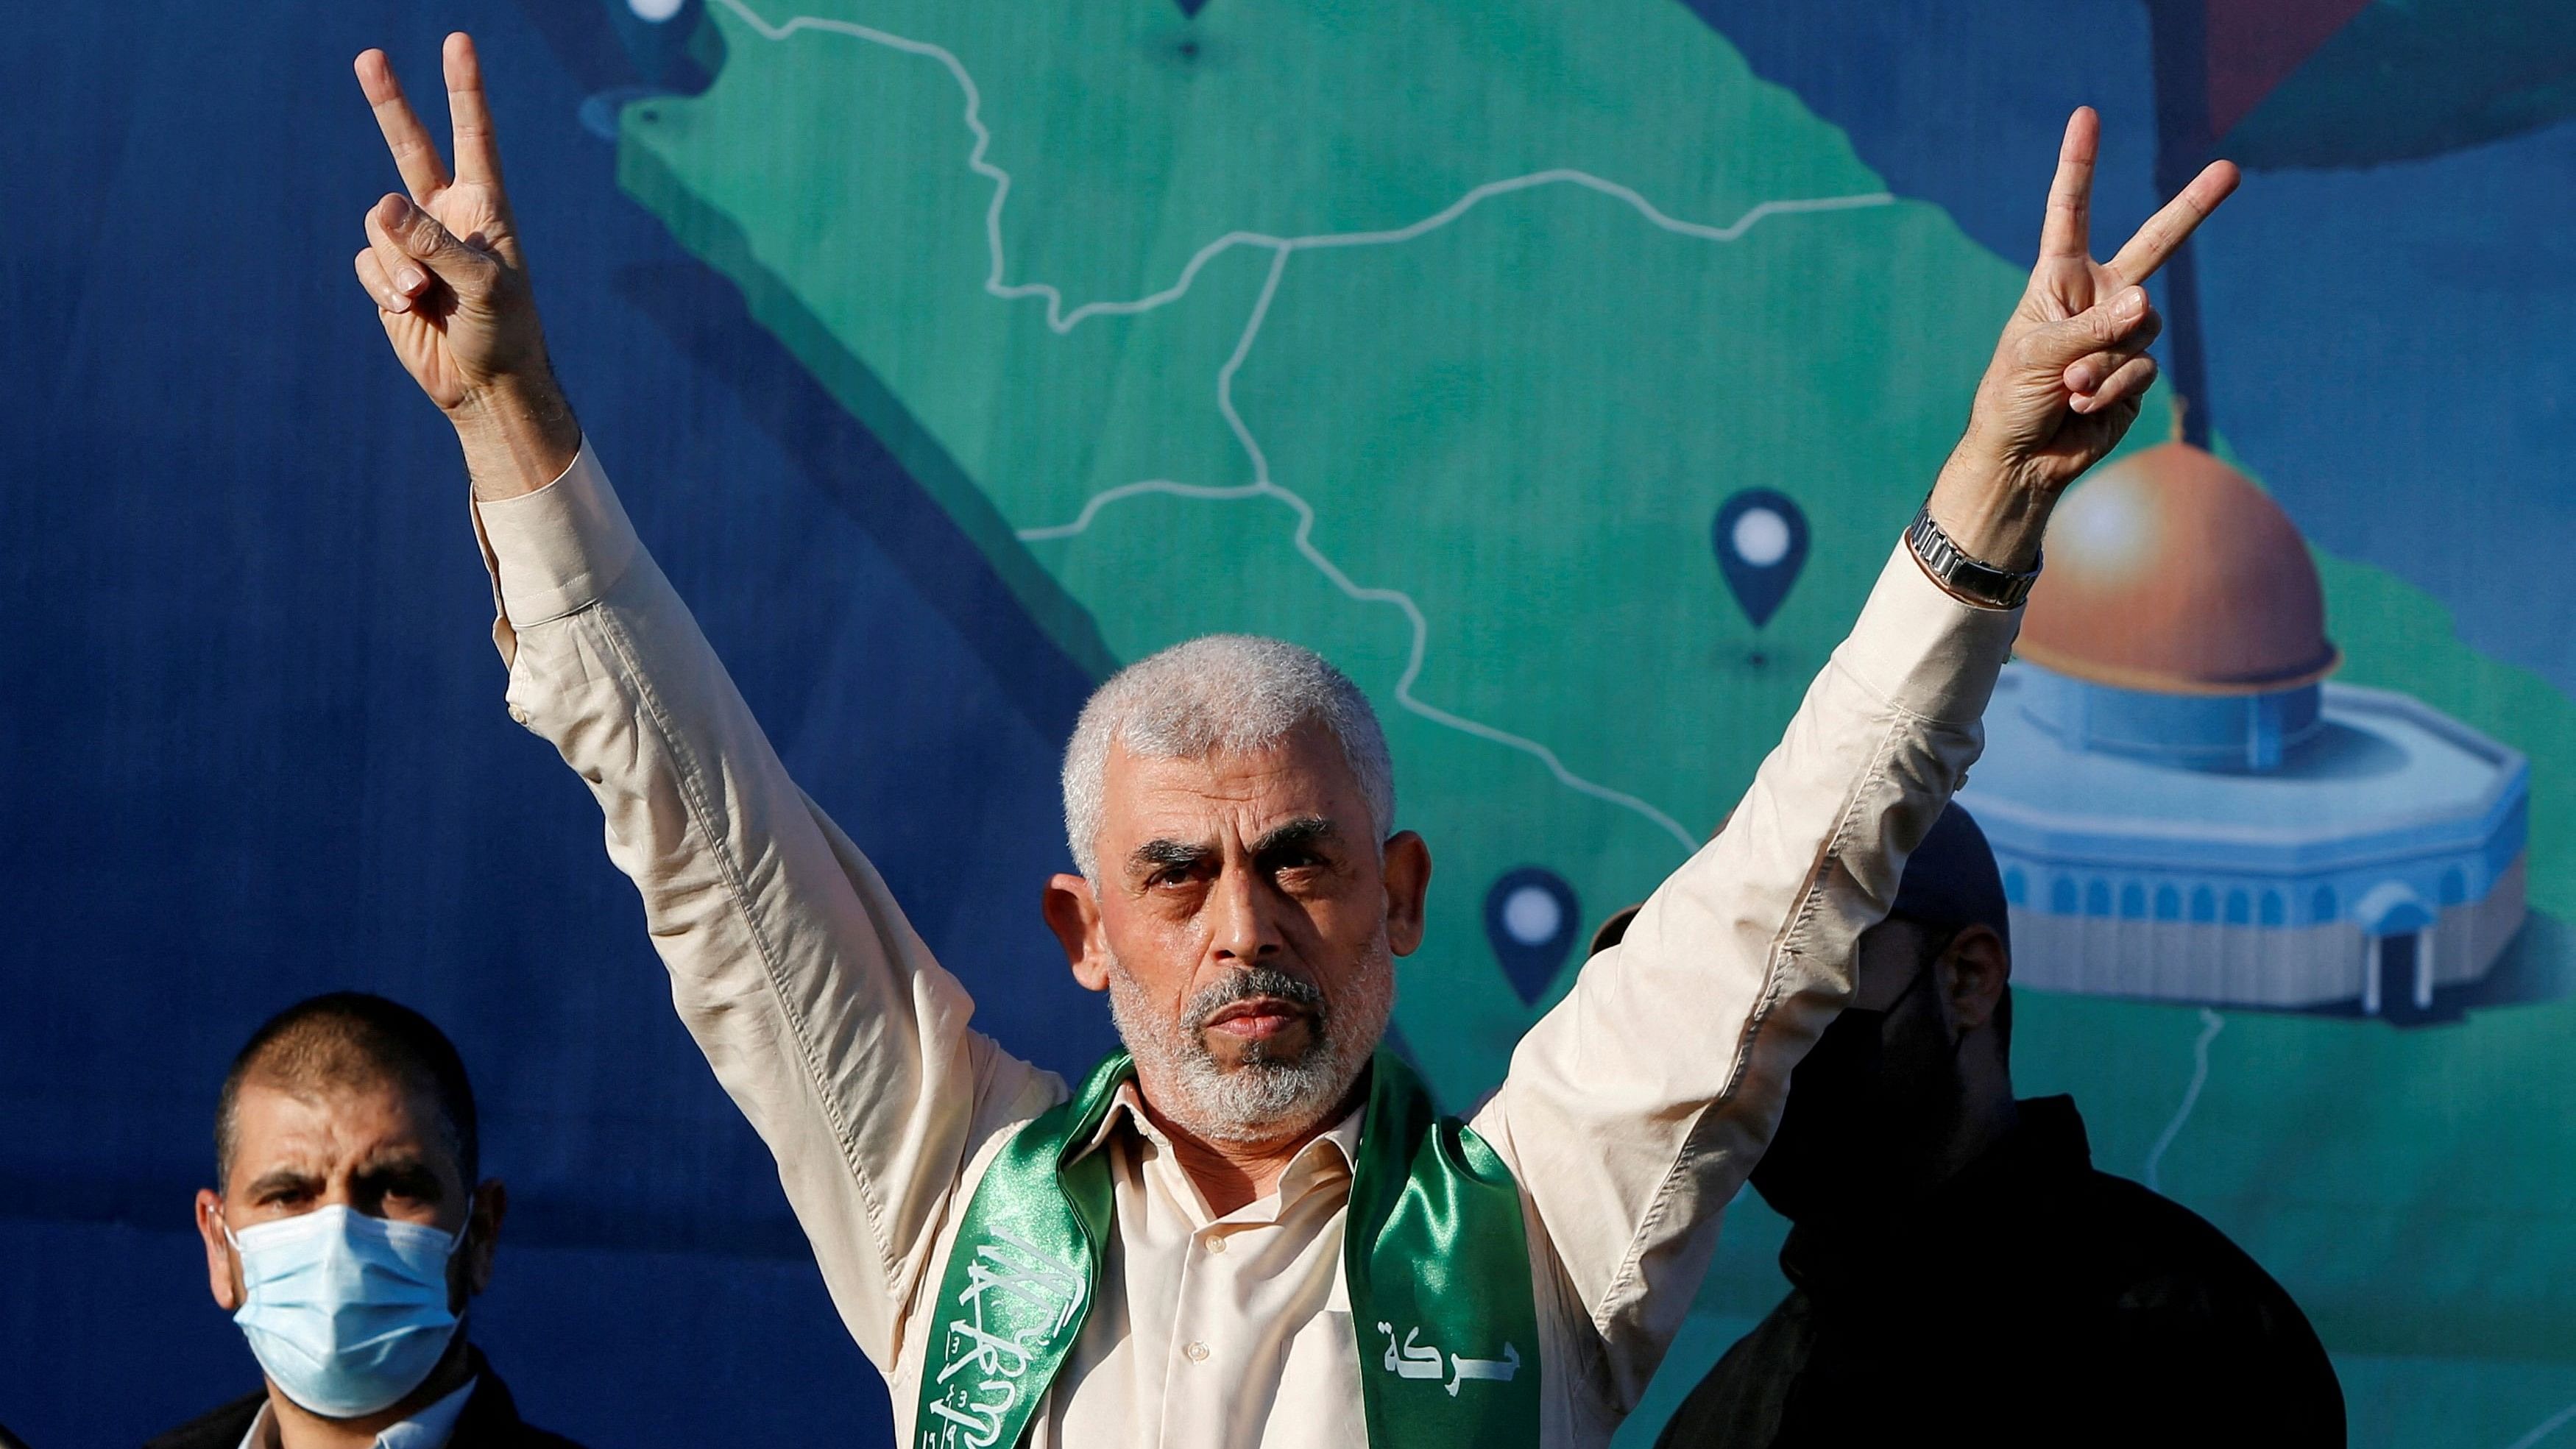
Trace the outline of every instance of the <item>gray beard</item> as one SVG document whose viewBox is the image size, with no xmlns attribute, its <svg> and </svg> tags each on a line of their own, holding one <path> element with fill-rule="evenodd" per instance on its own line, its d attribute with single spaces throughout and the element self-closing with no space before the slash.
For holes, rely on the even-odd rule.
<svg viewBox="0 0 2576 1449">
<path fill-rule="evenodd" d="M 1158 1088 L 1154 1107 L 1189 1133 L 1208 1141 L 1251 1144 L 1272 1141 L 1313 1128 L 1345 1097 L 1374 1053 L 1392 1010 L 1393 978 L 1390 955 L 1381 941 L 1358 963 L 1339 1001 L 1330 1001 L 1312 984 L 1271 967 L 1246 968 L 1193 994 L 1173 1021 L 1161 1018 L 1141 987 L 1112 952 L 1110 960 L 1110 1003 L 1114 1022 L 1144 1081 Z M 1260 996 L 1277 997 L 1315 1012 L 1309 1043 L 1293 1056 L 1276 1055 L 1265 1044 L 1253 1043 L 1240 1064 L 1230 1070 L 1219 1063 L 1203 1039 L 1206 1023 L 1232 1002 Z"/>
</svg>

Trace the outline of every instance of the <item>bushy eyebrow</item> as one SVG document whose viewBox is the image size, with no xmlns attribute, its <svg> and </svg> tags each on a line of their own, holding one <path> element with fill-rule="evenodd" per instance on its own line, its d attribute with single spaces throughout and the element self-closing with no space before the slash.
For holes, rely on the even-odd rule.
<svg viewBox="0 0 2576 1449">
<path fill-rule="evenodd" d="M 353 1184 L 377 1192 L 392 1192 L 423 1201 L 443 1201 L 446 1187 L 431 1157 L 417 1149 L 404 1147 L 374 1155 L 359 1165 L 352 1174 Z M 259 1176 L 244 1191 L 244 1200 L 256 1202 L 271 1194 L 298 1193 L 318 1194 L 326 1188 L 326 1176 L 298 1167 L 276 1167 Z"/>
<path fill-rule="evenodd" d="M 1142 843 L 1130 856 L 1131 866 L 1139 869 L 1157 870 L 1180 866 L 1192 866 L 1203 862 L 1216 852 L 1210 847 L 1169 838 L 1159 838 Z"/>
<path fill-rule="evenodd" d="M 444 1196 L 444 1185 L 436 1169 L 425 1155 L 409 1151 L 394 1153 L 367 1161 L 354 1175 L 356 1180 L 379 1190 L 397 1191 L 419 1200 L 435 1201 Z"/>
<path fill-rule="evenodd" d="M 1298 847 L 1319 846 L 1335 843 L 1341 837 L 1338 825 L 1328 818 L 1318 816 L 1295 819 L 1284 823 L 1263 834 L 1252 846 L 1254 856 L 1263 856 Z"/>
<path fill-rule="evenodd" d="M 1253 844 L 1250 852 L 1258 858 L 1304 847 L 1319 847 L 1339 841 L 1342 832 L 1330 818 L 1314 816 L 1287 821 L 1262 834 Z M 1139 845 L 1129 858 L 1131 868 L 1142 873 L 1201 866 L 1220 853 L 1212 846 L 1168 838 L 1156 838 Z"/>
<path fill-rule="evenodd" d="M 312 1174 L 295 1168 L 278 1168 L 261 1175 L 246 1187 L 243 1194 L 244 1200 L 256 1202 L 268 1194 L 301 1190 L 309 1191 L 318 1189 L 321 1180 Z"/>
</svg>

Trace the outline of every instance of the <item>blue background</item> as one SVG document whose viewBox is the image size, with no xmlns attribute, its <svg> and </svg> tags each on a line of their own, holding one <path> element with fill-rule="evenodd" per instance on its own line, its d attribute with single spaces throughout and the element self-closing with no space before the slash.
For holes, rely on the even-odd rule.
<svg viewBox="0 0 2576 1449">
<path fill-rule="evenodd" d="M 228 1056 L 266 1013 L 311 992 L 352 985 L 396 995 L 446 1024 L 477 1076 L 489 1164 L 515 1194 L 500 1272 L 474 1326 L 533 1420 L 595 1444 L 884 1442 L 884 1392 L 835 1320 L 763 1152 L 674 1022 L 629 889 L 601 857 L 596 810 L 542 744 L 508 723 L 453 438 L 393 362 L 348 269 L 362 210 L 395 181 L 348 67 L 379 43 L 428 91 L 439 35 L 461 26 L 482 39 L 512 181 L 565 382 L 607 457 L 656 455 L 697 486 L 630 506 L 802 782 L 881 864 L 931 946 L 975 988 L 988 1027 L 1014 1050 L 1075 1073 L 1110 1042 L 1105 1013 L 1071 984 L 1033 909 L 1038 882 L 1063 864 L 1053 763 L 1089 681 L 1026 617 L 948 517 L 614 183 L 611 145 L 579 124 L 585 97 L 687 76 L 596 0 L 21 7 L 0 57 L 0 775 L 0 878 L 12 887 L 0 952 L 0 1418 L 39 1448 L 130 1443 L 256 1386 L 255 1365 L 207 1295 L 188 1200 L 209 1175 L 211 1102 Z M 2453 605 L 2469 643 L 2576 692 L 2576 492 L 2564 484 L 2576 279 L 2576 127 L 2561 125 L 2423 163 L 2270 177 L 2230 206 L 2226 244 L 2201 258 L 2218 423 L 2318 545 L 2390 569 Z M 2045 175 L 2067 107 L 2090 100 L 2112 116 L 2099 230 L 2127 229 L 2148 204 L 2146 17 L 2133 0 L 1695 0 L 1693 8 L 1852 138 L 1898 193 L 1932 198 L 2002 256 L 2028 259 L 2031 178 Z M 2299 405 L 2229 408 L 2231 396 L 2284 381 Z"/>
<path fill-rule="evenodd" d="M 486 1120 L 485 1164 L 514 1190 L 499 1274 L 472 1327 L 534 1420 L 595 1444 L 885 1442 L 884 1391 L 835 1318 L 764 1152 L 677 1025 L 631 889 L 601 856 L 597 810 L 544 744 L 509 723 L 453 435 L 394 364 L 350 269 L 360 212 L 395 181 L 348 65 L 365 45 L 385 44 L 434 99 L 438 37 L 461 26 L 483 41 L 509 168 L 565 381 L 607 454 L 668 457 L 697 492 L 635 503 L 638 522 L 806 786 L 882 865 L 928 942 L 976 988 L 984 1023 L 1025 1054 L 1076 1072 L 1111 1043 L 1104 1013 L 1071 982 L 1034 909 L 1038 883 L 1064 863 L 1053 766 L 1090 681 L 1050 646 L 948 520 L 613 183 L 611 146 L 577 124 L 578 106 L 624 63 L 596 6 L 439 5 L 69 7 L 19 13 L 0 52 L 0 106 L 13 159 L 0 168 L 0 388 L 12 420 L 0 433 L 0 692 L 0 873 L 15 900 L 0 986 L 0 1419 L 39 1448 L 131 1443 L 258 1386 L 256 1365 L 207 1292 L 189 1200 L 211 1177 L 211 1104 L 229 1055 L 269 1011 L 344 985 L 390 993 L 443 1023 L 470 1063 Z"/>
</svg>

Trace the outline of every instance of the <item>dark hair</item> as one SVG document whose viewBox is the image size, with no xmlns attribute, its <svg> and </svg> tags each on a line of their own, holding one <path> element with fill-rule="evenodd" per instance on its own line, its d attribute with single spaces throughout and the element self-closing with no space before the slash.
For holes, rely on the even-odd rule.
<svg viewBox="0 0 2576 1449">
<path fill-rule="evenodd" d="M 215 1148 L 219 1190 L 228 1187 L 240 1088 L 253 1078 L 294 1088 L 319 1085 L 372 1086 L 393 1082 L 429 1097 L 436 1103 L 442 1128 L 468 1188 L 477 1181 L 479 1145 L 475 1100 L 462 1059 L 443 1031 L 419 1012 L 383 997 L 346 990 L 313 997 L 284 1009 L 259 1027 L 234 1058 L 221 1087 L 215 1126 Z"/>
</svg>

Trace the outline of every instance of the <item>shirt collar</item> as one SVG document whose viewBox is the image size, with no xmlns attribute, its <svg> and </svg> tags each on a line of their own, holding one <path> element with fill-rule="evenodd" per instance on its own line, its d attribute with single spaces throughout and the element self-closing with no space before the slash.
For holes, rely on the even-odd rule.
<svg viewBox="0 0 2576 1449">
<path fill-rule="evenodd" d="M 444 1449 L 480 1378 L 470 1379 L 456 1390 L 427 1406 L 409 1418 L 379 1432 L 374 1449 Z"/>
<path fill-rule="evenodd" d="M 1305 1189 L 1319 1170 L 1330 1165 L 1348 1174 L 1355 1171 L 1366 1104 L 1352 1110 L 1300 1148 L 1281 1175 L 1277 1192 L 1283 1202 Z M 1168 1155 L 1172 1151 L 1169 1140 L 1148 1116 L 1134 1077 L 1121 1083 L 1100 1125 L 1075 1156 L 1075 1161 L 1101 1148 L 1123 1125 Z"/>
<path fill-rule="evenodd" d="M 374 1449 L 444 1449 L 479 1381 L 479 1376 L 409 1417 L 380 1431 L 374 1441 Z M 279 1437 L 270 1405 L 264 1399 L 238 1449 L 278 1449 Z"/>
</svg>

